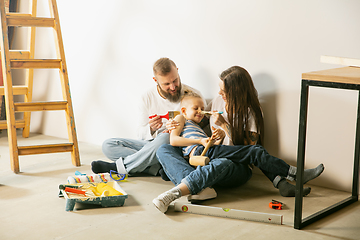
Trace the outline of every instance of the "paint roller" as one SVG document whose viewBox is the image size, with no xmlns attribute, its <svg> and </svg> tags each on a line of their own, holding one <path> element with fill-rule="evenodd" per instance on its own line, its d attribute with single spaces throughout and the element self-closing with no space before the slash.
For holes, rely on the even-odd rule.
<svg viewBox="0 0 360 240">
<path fill-rule="evenodd" d="M 160 118 L 164 118 L 168 120 L 171 119 L 172 119 L 176 116 L 180 114 L 180 112 L 178 111 L 168 111 L 168 113 L 164 115 L 159 115 Z M 151 116 L 149 116 L 149 119 L 151 119 L 157 116 L 157 114 Z"/>
<path fill-rule="evenodd" d="M 189 160 L 189 164 L 193 166 L 203 166 L 207 165 L 210 161 L 210 159 L 206 156 L 205 155 L 208 150 L 212 145 L 215 140 L 211 137 L 210 141 L 208 142 L 200 156 L 191 156 Z"/>
</svg>

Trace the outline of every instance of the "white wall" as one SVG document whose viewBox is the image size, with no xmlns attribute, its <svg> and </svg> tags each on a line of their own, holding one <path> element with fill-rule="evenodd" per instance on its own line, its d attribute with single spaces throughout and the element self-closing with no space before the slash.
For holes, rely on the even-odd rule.
<svg viewBox="0 0 360 240">
<path fill-rule="evenodd" d="M 58 1 L 58 5 L 65 48 L 78 137 L 79 141 L 101 145 L 106 138 L 113 137 L 136 138 L 137 103 L 142 92 L 154 85 L 152 78 L 152 65 L 159 57 L 171 57 L 178 66 L 182 82 L 201 90 L 206 98 L 211 99 L 217 95 L 219 73 L 232 65 L 244 66 L 252 76 L 259 93 L 265 115 L 266 127 L 265 146 L 271 154 L 282 158 L 291 164 L 296 165 L 301 73 L 340 66 L 320 63 L 320 56 L 325 55 L 360 58 L 360 0 L 311 0 L 293 1 L 279 0 L 229 1 L 183 0 L 179 1 L 159 0 L 146 1 L 134 0 L 130 1 L 110 0 L 101 2 L 92 0 Z M 310 100 L 306 167 L 314 167 L 322 161 L 326 168 L 322 178 L 315 180 L 315 184 L 349 191 L 351 186 L 357 93 L 352 91 L 310 88 Z M 61 137 L 67 137 L 64 115 L 56 113 L 34 113 L 32 119 L 31 131 Z M 55 91 L 61 86 L 52 79 L 57 77 L 56 72 L 37 70 L 36 74 L 40 79 L 35 82 L 34 100 L 41 100 L 61 98 L 61 93 Z M 53 35 L 42 30 L 37 33 L 39 43 L 37 47 L 38 55 L 55 55 L 51 45 L 47 44 L 49 38 L 51 43 Z M 47 1 L 39 1 L 39 15 L 47 13 Z"/>
</svg>

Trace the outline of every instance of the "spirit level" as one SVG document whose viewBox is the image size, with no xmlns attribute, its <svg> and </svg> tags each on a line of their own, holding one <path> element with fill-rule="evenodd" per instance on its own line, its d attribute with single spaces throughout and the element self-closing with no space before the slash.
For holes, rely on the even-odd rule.
<svg viewBox="0 0 360 240">
<path fill-rule="evenodd" d="M 205 206 L 178 202 L 175 202 L 175 211 L 178 211 L 187 213 L 200 214 L 202 215 L 213 216 L 231 218 L 235 219 L 255 221 L 282 225 L 283 219 L 283 215 L 270 214 L 268 213 L 254 212 L 241 210 L 225 208 Z"/>
</svg>

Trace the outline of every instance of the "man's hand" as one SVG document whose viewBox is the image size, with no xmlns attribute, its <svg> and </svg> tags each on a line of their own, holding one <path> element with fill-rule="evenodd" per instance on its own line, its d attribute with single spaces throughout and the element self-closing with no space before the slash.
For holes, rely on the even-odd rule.
<svg viewBox="0 0 360 240">
<path fill-rule="evenodd" d="M 156 116 L 150 119 L 149 120 L 149 124 L 151 132 L 151 134 L 152 134 L 162 127 L 163 123 L 162 122 L 162 118 L 161 120 L 160 116 Z"/>
</svg>

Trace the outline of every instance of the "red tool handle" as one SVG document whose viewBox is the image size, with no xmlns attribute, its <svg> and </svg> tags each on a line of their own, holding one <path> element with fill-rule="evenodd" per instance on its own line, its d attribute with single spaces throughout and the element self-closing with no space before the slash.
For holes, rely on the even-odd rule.
<svg viewBox="0 0 360 240">
<path fill-rule="evenodd" d="M 169 120 L 169 113 L 168 113 L 164 115 L 159 115 L 160 118 L 167 118 L 165 119 Z M 157 116 L 157 114 L 153 114 L 155 115 L 149 116 L 149 119 L 151 119 Z"/>
<path fill-rule="evenodd" d="M 86 196 L 85 192 L 86 194 L 86 192 L 82 190 L 77 189 L 68 187 L 65 187 L 65 192 L 69 192 L 78 194 Z"/>
</svg>

